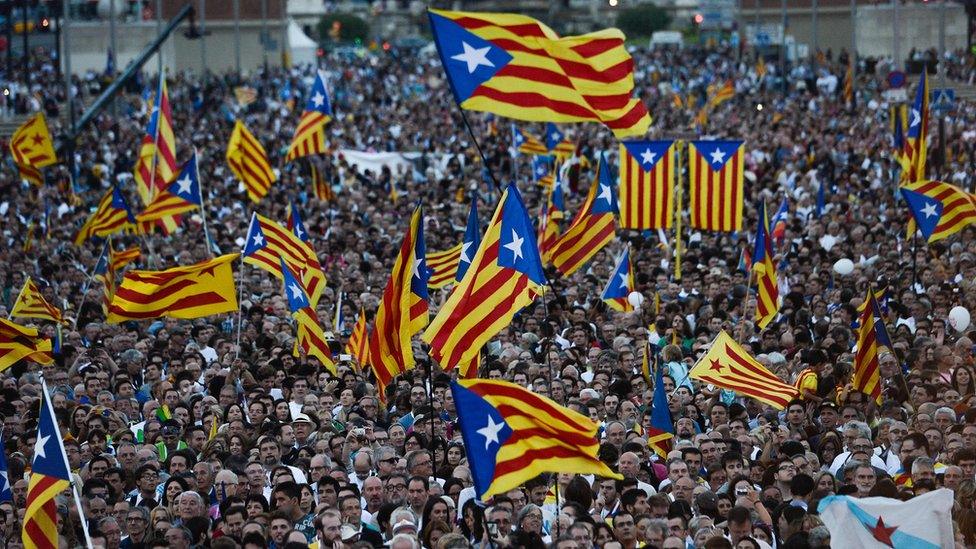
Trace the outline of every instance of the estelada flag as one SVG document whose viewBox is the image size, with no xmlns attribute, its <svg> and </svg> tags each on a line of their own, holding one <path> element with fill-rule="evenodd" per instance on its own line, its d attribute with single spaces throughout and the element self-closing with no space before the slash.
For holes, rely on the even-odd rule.
<svg viewBox="0 0 976 549">
<path fill-rule="evenodd" d="M 788 403 L 799 395 L 796 388 L 783 382 L 775 375 L 752 357 L 723 330 L 714 339 L 707 352 L 690 371 L 689 376 L 725 389 L 732 390 L 742 395 L 753 398 L 779 409 L 784 409 Z"/>
</svg>

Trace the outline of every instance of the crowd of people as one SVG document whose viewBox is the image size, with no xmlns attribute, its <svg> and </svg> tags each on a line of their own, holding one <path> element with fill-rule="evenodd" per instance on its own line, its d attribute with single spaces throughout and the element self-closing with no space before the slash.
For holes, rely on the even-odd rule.
<svg viewBox="0 0 976 549">
<path fill-rule="evenodd" d="M 13 501 L 0 503 L 0 530 L 8 547 L 19 547 L 43 378 L 49 389 L 94 546 L 116 548 L 390 547 L 394 549 L 541 548 L 571 549 L 828 547 L 832 536 L 817 514 L 818 501 L 833 494 L 907 499 L 943 486 L 955 492 L 954 524 L 958 548 L 976 544 L 976 378 L 973 334 L 946 322 L 951 306 L 976 307 L 976 246 L 972 227 L 931 246 L 905 235 L 908 210 L 897 197 L 898 171 L 890 140 L 889 107 L 883 96 L 890 61 L 860 59 L 853 105 L 842 98 L 847 51 L 791 68 L 782 87 L 773 62 L 761 77 L 751 55 L 725 49 L 634 50 L 637 90 L 654 118 L 649 138 L 690 138 L 697 104 L 714 82 L 733 81 L 737 94 L 714 111 L 698 135 L 746 141 L 745 231 L 737 233 L 641 233 L 625 231 L 572 277 L 550 272 L 551 292 L 520 313 L 487 347 L 478 376 L 514 381 L 600 422 L 600 456 L 623 481 L 553 472 L 485 502 L 477 501 L 449 383 L 456 372 L 443 372 L 414 338 L 416 366 L 385 388 L 342 350 L 361 307 L 372 319 L 415 204 L 423 203 L 427 250 L 440 251 L 461 242 L 471 195 L 480 201 L 483 225 L 499 196 L 453 102 L 436 55 L 393 49 L 322 57 L 336 118 L 325 129 L 332 150 L 420 152 L 411 169 L 360 171 L 339 153 L 313 159 L 336 193 L 330 202 L 314 197 L 306 160 L 280 166 L 313 77 L 311 67 L 259 70 L 251 74 L 168 74 L 179 161 L 197 148 L 211 238 L 222 253 L 240 250 L 252 209 L 283 223 L 288 202 L 297 206 L 329 280 L 317 312 L 333 338 L 338 377 L 307 356 L 293 356 L 295 330 L 279 280 L 251 266 L 235 267 L 242 288 L 241 315 L 107 324 L 101 307 L 102 287 L 89 279 L 101 247 L 92 241 L 75 247 L 71 239 L 111 183 L 119 184 L 138 207 L 131 174 L 147 124 L 146 103 L 135 87 L 81 133 L 74 149 L 75 178 L 65 162 L 47 169 L 45 186 L 30 187 L 5 168 L 2 177 L 2 314 L 6 314 L 28 274 L 69 319 L 54 366 L 19 363 L 1 374 L 0 411 Z M 801 396 L 781 411 L 689 378 L 687 372 L 723 329 L 784 381 L 801 385 Z M 778 319 L 761 331 L 754 328 L 755 294 L 738 262 L 756 224 L 756 203 L 779 204 L 789 204 L 776 252 L 783 299 Z M 893 344 L 879 356 L 884 388 L 880 406 L 850 386 L 857 310 L 870 284 L 884 291 L 885 319 Z M 512 156 L 508 121 L 467 113 L 495 180 L 516 180 L 531 212 L 546 202 L 526 156 Z M 260 204 L 252 204 L 225 163 L 225 146 L 235 118 L 244 120 L 280 171 L 279 180 Z M 141 246 L 135 267 L 160 269 L 208 258 L 200 214 L 187 214 L 176 235 L 115 235 L 114 247 Z M 973 189 L 974 104 L 963 102 L 946 118 L 946 157 L 930 149 L 929 175 Z M 664 373 L 675 434 L 668 455 L 658 456 L 648 445 L 653 384 L 641 371 L 646 340 Z M 618 252 L 629 244 L 644 305 L 638 312 L 617 313 L 599 299 Z M 561 125 L 584 157 L 617 159 L 617 144 L 609 130 L 595 124 Z M 59 500 L 57 527 L 63 547 L 83 543 L 79 510 L 67 491 Z M 592 168 L 572 169 L 567 184 L 567 216 L 574 214 L 592 182 Z M 37 109 L 59 93 L 50 71 L 34 71 Z M 73 93 L 78 104 L 104 84 L 96 74 L 78 78 Z M 233 98 L 239 84 L 256 88 L 258 100 L 243 108 Z M 956 54 L 953 74 L 971 74 L 973 57 Z M 832 266 L 842 257 L 853 260 L 854 272 L 841 276 Z M 683 240 L 681 277 L 675 278 L 675 237 Z M 429 300 L 433 316 L 449 290 L 435 290 Z M 540 125 L 520 123 L 518 127 L 538 135 Z M 52 119 L 52 134 L 63 134 L 62 121 Z M 37 322 L 51 336 L 55 327 Z"/>
</svg>

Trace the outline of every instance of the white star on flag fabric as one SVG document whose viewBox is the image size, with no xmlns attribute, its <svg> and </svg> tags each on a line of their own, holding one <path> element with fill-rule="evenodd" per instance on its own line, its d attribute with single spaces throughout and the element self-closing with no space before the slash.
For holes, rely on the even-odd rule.
<svg viewBox="0 0 976 549">
<path fill-rule="evenodd" d="M 317 107 L 321 107 L 324 103 L 324 96 L 320 93 L 316 93 L 312 98 L 313 104 Z"/>
<path fill-rule="evenodd" d="M 480 66 L 494 67 L 494 64 L 487 58 L 487 54 L 491 51 L 491 47 L 475 48 L 468 43 L 463 41 L 462 44 L 463 52 L 452 56 L 451 58 L 465 63 L 469 74 L 473 73 Z"/>
<path fill-rule="evenodd" d="M 725 152 L 718 148 L 710 153 L 710 158 L 712 163 L 716 164 L 720 164 L 724 161 L 726 156 Z"/>
<path fill-rule="evenodd" d="M 656 156 L 648 147 L 641 154 L 641 159 L 643 164 L 647 164 L 649 165 L 653 164 Z"/>
<path fill-rule="evenodd" d="M 496 424 L 491 416 L 488 416 L 488 422 L 486 426 L 476 431 L 478 433 L 485 437 L 485 449 L 487 450 L 492 443 L 497 444 L 499 443 L 498 433 L 502 431 L 505 426 L 504 422 Z"/>
<path fill-rule="evenodd" d="M 512 241 L 504 245 L 503 247 L 512 251 L 514 255 L 514 261 L 516 261 L 523 256 L 522 251 L 522 246 L 525 238 L 520 237 L 516 231 L 512 228 Z"/>
<path fill-rule="evenodd" d="M 937 208 L 935 202 L 930 202 L 923 207 L 922 212 L 926 218 L 937 215 Z"/>
</svg>

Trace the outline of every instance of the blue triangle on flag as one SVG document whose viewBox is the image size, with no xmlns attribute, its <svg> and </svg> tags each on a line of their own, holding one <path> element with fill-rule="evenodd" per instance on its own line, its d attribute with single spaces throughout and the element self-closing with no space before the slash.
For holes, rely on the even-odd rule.
<svg viewBox="0 0 976 549">
<path fill-rule="evenodd" d="M 496 73 L 512 60 L 512 56 L 504 49 L 468 31 L 453 21 L 435 13 L 429 13 L 430 22 L 440 56 L 452 88 L 456 101 L 460 103 L 468 99 L 479 86 L 494 77 Z"/>
</svg>

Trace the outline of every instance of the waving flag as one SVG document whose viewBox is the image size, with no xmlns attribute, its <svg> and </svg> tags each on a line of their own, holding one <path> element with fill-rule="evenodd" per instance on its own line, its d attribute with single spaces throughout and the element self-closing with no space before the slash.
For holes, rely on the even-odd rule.
<svg viewBox="0 0 976 549">
<path fill-rule="evenodd" d="M 515 184 L 511 182 L 503 193 L 498 206 L 464 277 L 451 294 L 421 338 L 431 345 L 430 355 L 446 370 L 474 361 L 482 347 L 500 331 L 509 325 L 515 313 L 531 303 L 540 292 L 546 281 L 530 219 Z"/>
<path fill-rule="evenodd" d="M 549 190 L 547 201 L 540 217 L 539 236 L 538 240 L 541 257 L 546 264 L 551 263 L 551 250 L 560 237 L 560 222 L 565 216 L 565 208 L 563 184 L 560 177 Z"/>
<path fill-rule="evenodd" d="M 377 311 L 369 343 L 369 359 L 377 380 L 379 394 L 384 398 L 386 388 L 395 377 L 414 367 L 415 361 L 411 344 L 411 337 L 428 325 L 428 281 L 431 273 L 425 264 L 426 254 L 424 238 L 422 209 L 419 205 L 413 212 L 408 232 L 403 240 L 390 277 Z"/>
<path fill-rule="evenodd" d="M 270 164 L 264 147 L 248 130 L 242 121 L 237 120 L 227 146 L 226 159 L 233 173 L 244 185 L 248 195 L 252 202 L 258 203 L 268 193 L 270 188 L 276 181 L 277 177 Z"/>
<path fill-rule="evenodd" d="M 950 236 L 959 232 L 976 221 L 976 196 L 950 184 L 938 181 L 920 181 L 901 186 L 900 190 L 910 209 L 914 223 L 921 232 L 925 241 L 931 243 Z M 914 233 L 914 228 L 910 225 L 909 234 Z"/>
<path fill-rule="evenodd" d="M 616 226 L 615 217 L 617 209 L 615 182 L 605 155 L 597 165 L 597 173 L 588 195 L 573 221 L 570 225 L 554 244 L 550 253 L 553 265 L 565 276 L 573 274 L 614 238 Z"/>
<path fill-rule="evenodd" d="M 25 508 L 22 532 L 22 541 L 26 549 L 43 549 L 59 547 L 57 526 L 59 518 L 56 499 L 71 483 L 70 467 L 67 459 L 57 421 L 46 384 L 42 382 L 42 392 L 36 437 Z"/>
<path fill-rule="evenodd" d="M 549 155 L 548 150 L 542 142 L 536 137 L 517 128 L 515 124 L 511 125 L 513 138 L 513 142 L 516 152 L 531 155 Z"/>
<path fill-rule="evenodd" d="M 532 161 L 533 177 L 536 183 L 541 186 L 547 188 L 553 185 L 555 178 L 553 163 L 553 158 L 550 156 L 544 156 L 538 155 L 533 157 Z"/>
<path fill-rule="evenodd" d="M 147 132 L 144 136 L 134 171 L 136 187 L 143 204 L 148 205 L 159 191 L 165 188 L 177 174 L 178 167 L 176 159 L 176 144 L 173 126 L 173 119 L 164 75 L 161 74 Z M 160 221 L 166 233 L 174 231 L 177 225 L 176 219 L 166 218 Z"/>
<path fill-rule="evenodd" d="M 452 382 L 451 388 L 458 411 L 458 419 L 472 473 L 477 497 L 482 500 L 499 493 L 504 493 L 545 472 L 560 472 L 595 475 L 604 478 L 623 479 L 596 456 L 600 446 L 597 437 L 599 425 L 585 416 L 513 383 L 497 380 L 474 379 Z"/>
<path fill-rule="evenodd" d="M 0 503 L 13 501 L 11 486 L 10 482 L 9 467 L 7 461 L 5 444 L 1 436 L 0 439 Z"/>
<path fill-rule="evenodd" d="M 118 187 L 113 185 L 100 201 L 96 210 L 86 221 L 75 237 L 74 243 L 79 246 L 87 240 L 93 237 L 104 237 L 128 229 L 134 229 L 136 221 L 129 208 L 124 196 Z"/>
<path fill-rule="evenodd" d="M 110 239 L 106 241 L 93 269 L 93 278 L 100 281 L 103 286 L 102 305 L 103 313 L 107 316 L 109 311 L 109 307 L 115 292 L 117 283 L 116 276 L 117 271 L 114 266 L 111 260 L 112 248 Z"/>
<path fill-rule="evenodd" d="M 427 255 L 427 264 L 428 268 L 432 273 L 428 283 L 428 287 L 434 289 L 442 288 L 456 281 L 458 264 L 460 259 L 463 244 L 458 244 L 448 249 L 440 252 L 429 252 Z"/>
<path fill-rule="evenodd" d="M 283 279 L 284 275 L 280 267 L 280 259 L 284 258 L 288 264 L 295 272 L 300 274 L 300 280 L 309 296 L 313 308 L 317 306 L 320 297 L 326 285 L 326 278 L 321 265 L 313 249 L 294 234 L 274 221 L 254 212 L 250 223 L 243 252 L 243 261 L 269 272 L 278 278 Z"/>
<path fill-rule="evenodd" d="M 941 488 L 904 501 L 882 497 L 855 498 L 850 496 L 829 496 L 819 501 L 818 512 L 830 532 L 832 546 L 871 549 L 895 548 L 936 549 L 956 546 L 952 518 L 954 498 L 952 489 Z"/>
<path fill-rule="evenodd" d="M 785 240 L 785 234 L 789 209 L 788 201 L 785 197 L 769 223 L 769 229 L 774 241 L 777 246 L 782 246 Z"/>
<path fill-rule="evenodd" d="M 733 83 L 730 81 L 726 81 L 719 85 L 714 85 L 710 86 L 709 97 L 707 102 L 707 106 L 712 109 L 733 98 L 735 94 L 735 89 Z"/>
<path fill-rule="evenodd" d="M 299 212 L 293 201 L 290 201 L 286 209 L 286 226 L 300 241 L 308 243 L 309 241 L 309 236 L 305 228 Z"/>
<path fill-rule="evenodd" d="M 315 311 L 311 304 L 303 286 L 299 283 L 295 274 L 282 257 L 280 265 L 283 276 L 283 284 L 290 311 L 297 324 L 297 336 L 295 344 L 296 356 L 298 349 L 307 355 L 315 358 L 334 375 L 338 374 L 326 338 Z"/>
<path fill-rule="evenodd" d="M 176 267 L 161 271 L 132 270 L 126 273 L 113 298 L 109 308 L 108 323 L 118 323 L 128 320 L 139 320 L 163 317 L 189 319 L 205 317 L 238 310 L 232 264 L 239 254 L 233 253 L 190 265 Z"/>
<path fill-rule="evenodd" d="M 314 196 L 321 201 L 333 201 L 336 197 L 335 193 L 332 188 L 330 181 L 313 165 L 309 163 L 310 171 L 310 177 L 312 184 Z"/>
<path fill-rule="evenodd" d="M 6 370 L 21 360 L 29 360 L 44 365 L 53 364 L 52 343 L 50 339 L 41 337 L 36 328 L 23 326 L 8 320 L 0 318 L 0 372 Z"/>
<path fill-rule="evenodd" d="M 909 111 L 908 128 L 905 137 L 905 154 L 908 160 L 909 168 L 905 181 L 912 183 L 925 179 L 927 149 L 928 127 L 930 115 L 929 102 L 929 92 L 927 72 L 922 70 L 915 98 Z"/>
<path fill-rule="evenodd" d="M 203 207 L 203 199 L 200 181 L 196 149 L 190 159 L 183 167 L 178 177 L 167 187 L 159 192 L 146 207 L 136 218 L 144 232 L 150 232 L 155 221 L 168 217 L 188 212 Z"/>
<path fill-rule="evenodd" d="M 664 367 L 656 368 L 650 427 L 647 433 L 648 445 L 661 459 L 665 458 L 672 448 L 672 441 L 674 434 L 674 424 L 669 407 L 664 382 Z M 645 345 L 645 361 L 649 348 L 649 344 Z"/>
<path fill-rule="evenodd" d="M 139 246 L 136 246 L 122 250 L 117 251 L 109 244 L 108 250 L 111 267 L 115 272 L 119 272 L 127 265 L 139 259 L 141 255 L 141 250 Z"/>
<path fill-rule="evenodd" d="M 246 107 L 256 101 L 258 96 L 258 92 L 255 88 L 248 86 L 238 86 L 232 89 L 236 100 L 236 101 L 240 107 Z"/>
<path fill-rule="evenodd" d="M 759 217 L 753 257 L 753 267 L 756 277 L 757 294 L 755 316 L 755 322 L 760 329 L 766 328 L 770 322 L 777 317 L 779 306 L 779 298 L 776 267 L 773 261 L 773 255 L 772 236 L 769 230 L 769 222 L 764 201 L 759 207 Z"/>
<path fill-rule="evenodd" d="M 477 196 L 472 196 L 471 204 L 459 258 L 456 274 L 456 281 L 460 282 L 467 272 L 475 253 L 479 248 L 481 240 L 481 233 L 477 205 Z"/>
<path fill-rule="evenodd" d="M 584 35 L 561 38 L 547 26 L 532 18 L 516 14 L 461 12 L 430 10 L 429 15 L 435 41 L 456 101 L 464 109 L 489 112 L 515 119 L 533 121 L 570 122 L 592 121 L 604 123 L 618 137 L 645 134 L 651 118 L 641 100 L 632 97 L 634 88 L 634 62 L 624 47 L 624 35 L 617 29 L 608 29 Z"/>
<path fill-rule="evenodd" d="M 613 309 L 622 312 L 630 312 L 635 309 L 629 302 L 628 297 L 635 288 L 635 281 L 633 265 L 630 260 L 629 247 L 626 247 L 620 255 L 608 281 L 602 292 L 601 299 Z"/>
<path fill-rule="evenodd" d="M 619 152 L 620 162 L 620 225 L 622 229 L 642 230 L 663 228 L 670 229 L 674 219 L 674 198 L 675 172 L 674 141 L 625 141 L 620 144 Z"/>
<path fill-rule="evenodd" d="M 299 157 L 326 153 L 326 148 L 324 127 L 334 117 L 326 88 L 324 73 L 318 71 L 303 113 L 299 121 L 285 159 L 285 164 Z"/>
<path fill-rule="evenodd" d="M 783 382 L 779 378 L 751 356 L 723 330 L 713 341 L 708 351 L 690 371 L 689 377 L 726 389 L 734 391 L 744 396 L 753 398 L 781 410 L 785 408 L 789 401 L 797 397 L 798 393 L 796 388 Z"/>
<path fill-rule="evenodd" d="M 353 356 L 356 360 L 360 369 L 364 368 L 369 362 L 369 351 L 366 315 L 364 309 L 360 308 L 356 323 L 348 340 L 345 347 L 345 353 Z"/>
<path fill-rule="evenodd" d="M 854 83 L 855 75 L 853 59 L 849 60 L 845 75 L 843 86 L 843 99 L 845 104 L 853 106 L 855 97 L 854 90 Z"/>
<path fill-rule="evenodd" d="M 854 361 L 853 383 L 853 389 L 861 392 L 871 397 L 877 404 L 881 404 L 881 393 L 880 370 L 878 355 L 877 335 L 874 312 L 877 308 L 873 289 L 869 287 L 865 301 L 866 305 L 859 318 L 858 338 Z"/>
<path fill-rule="evenodd" d="M 576 150 L 576 145 L 571 141 L 566 138 L 562 131 L 559 130 L 555 124 L 550 122 L 546 124 L 546 147 L 549 153 L 558 159 L 564 159 L 573 155 Z"/>
<path fill-rule="evenodd" d="M 34 281 L 28 276 L 10 312 L 10 317 L 25 318 L 32 318 L 50 321 L 58 323 L 63 321 L 62 313 L 59 309 L 49 304 Z"/>
<path fill-rule="evenodd" d="M 38 112 L 26 120 L 12 135 L 10 141 L 10 148 L 13 159 L 19 170 L 23 179 L 35 184 L 39 185 L 44 181 L 40 170 L 57 162 L 56 156 L 45 118 L 43 113 Z"/>
<path fill-rule="evenodd" d="M 690 206 L 691 227 L 699 229 L 726 232 L 738 231 L 742 229 L 742 214 L 744 194 L 743 141 L 693 141 L 689 142 Z"/>
</svg>

